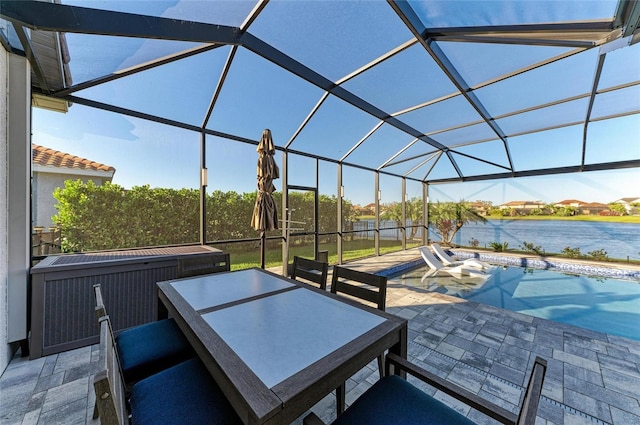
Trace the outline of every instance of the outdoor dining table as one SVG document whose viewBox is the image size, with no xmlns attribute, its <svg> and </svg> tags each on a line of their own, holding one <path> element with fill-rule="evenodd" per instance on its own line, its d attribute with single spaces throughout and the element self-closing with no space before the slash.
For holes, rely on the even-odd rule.
<svg viewBox="0 0 640 425">
<path fill-rule="evenodd" d="M 247 269 L 237 271 L 159 282 L 159 300 L 184 332 L 205 365 L 245 424 L 289 424 L 387 349 L 405 358 L 407 354 L 407 320 L 363 305 L 358 302 L 317 289 L 261 269 Z"/>
</svg>

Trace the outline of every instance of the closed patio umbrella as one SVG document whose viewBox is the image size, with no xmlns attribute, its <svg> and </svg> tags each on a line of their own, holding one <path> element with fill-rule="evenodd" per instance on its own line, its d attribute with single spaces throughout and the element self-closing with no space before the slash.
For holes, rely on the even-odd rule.
<svg viewBox="0 0 640 425">
<path fill-rule="evenodd" d="M 265 246 L 266 232 L 278 229 L 277 207 L 272 195 L 275 189 L 273 181 L 279 177 L 279 169 L 273 157 L 275 150 L 270 129 L 264 129 L 261 139 L 256 150 L 259 154 L 257 166 L 257 182 L 258 192 L 252 218 L 251 224 L 254 229 L 261 232 L 261 267 L 265 268 Z"/>
</svg>

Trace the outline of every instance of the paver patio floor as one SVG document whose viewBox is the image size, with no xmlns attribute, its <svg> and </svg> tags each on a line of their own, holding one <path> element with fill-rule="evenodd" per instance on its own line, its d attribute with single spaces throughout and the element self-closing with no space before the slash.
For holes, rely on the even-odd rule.
<svg viewBox="0 0 640 425">
<path fill-rule="evenodd" d="M 539 424 L 640 424 L 640 342 L 587 330 L 397 284 L 388 287 L 387 311 L 409 319 L 409 359 L 427 369 L 515 412 L 535 356 L 546 358 L 549 366 L 538 413 Z M 0 424 L 99 424 L 99 420 L 92 420 L 94 398 L 92 382 L 97 356 L 97 346 L 91 346 L 30 361 L 17 355 L 0 378 Z M 416 249 L 350 263 L 346 266 L 367 271 L 378 271 L 419 258 Z M 347 403 L 351 403 L 379 378 L 375 360 L 347 382 Z M 325 422 L 335 418 L 335 396 L 329 395 L 312 408 Z M 479 423 L 492 423 L 490 419 L 440 394 L 435 395 Z M 435 390 L 422 387 L 432 395 Z"/>
</svg>

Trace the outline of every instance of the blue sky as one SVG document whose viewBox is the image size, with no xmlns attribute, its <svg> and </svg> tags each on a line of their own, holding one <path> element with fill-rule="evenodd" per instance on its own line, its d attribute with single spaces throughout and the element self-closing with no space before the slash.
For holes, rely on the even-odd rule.
<svg viewBox="0 0 640 425">
<path fill-rule="evenodd" d="M 264 128 L 271 128 L 276 145 L 332 158 L 376 168 L 405 146 L 405 150 L 387 171 L 416 178 L 447 178 L 457 175 L 449 160 L 426 161 L 430 147 L 388 124 L 379 125 L 379 120 L 332 95 L 321 103 L 323 91 L 248 50 L 240 47 L 235 56 L 206 128 L 257 141 Z M 519 171 L 580 165 L 582 160 L 583 122 L 589 105 L 584 94 L 590 92 L 599 53 L 597 47 L 556 62 L 555 57 L 573 52 L 565 47 L 436 42 L 471 87 L 512 72 L 516 75 L 473 91 L 508 137 L 509 149 L 514 168 Z M 116 167 L 114 182 L 126 187 L 145 184 L 157 187 L 198 187 L 200 133 L 76 105 L 65 115 L 34 109 L 32 142 Z M 452 155 L 465 176 L 504 172 L 509 163 L 503 143 L 460 94 L 408 112 L 403 109 L 458 92 L 421 46 L 415 43 L 374 67 L 344 82 L 341 86 L 457 152 Z M 385 1 L 291 2 L 272 1 L 250 27 L 250 32 L 294 59 L 336 82 L 378 57 L 413 38 Z M 200 127 L 232 47 L 222 47 L 78 92 L 77 96 Z M 608 52 L 591 115 L 585 157 L 586 164 L 640 159 L 640 84 L 610 91 L 605 89 L 640 80 L 640 44 Z M 640 171 L 636 169 L 431 186 L 431 200 L 488 200 L 498 204 L 513 200 L 537 200 L 553 202 L 568 198 L 607 203 L 619 198 L 640 196 Z M 411 2 L 426 27 L 531 23 L 608 18 L 614 13 L 616 1 L 488 2 L 449 1 Z M 71 56 L 70 68 L 76 84 L 199 46 L 193 43 L 73 34 L 66 34 Z M 256 147 L 207 135 L 209 190 L 255 191 Z M 166 2 L 78 2 L 82 5 L 238 26 L 252 9 L 253 2 L 213 2 L 204 10 L 198 1 Z M 345 197 L 361 205 L 375 201 L 372 173 L 344 168 Z M 315 182 L 314 161 L 300 156 L 291 157 L 289 184 L 309 186 Z M 338 195 L 335 165 L 322 162 L 320 169 L 320 191 L 330 195 Z M 399 179 L 381 178 L 382 203 L 401 200 Z M 410 197 L 421 195 L 421 185 L 410 183 L 407 192 Z M 528 108 L 573 97 L 573 101 L 539 109 Z M 317 105 L 317 111 L 304 129 L 299 126 Z M 496 166 L 467 157 L 482 157 Z M 530 133 L 542 124 L 547 130 Z M 350 151 L 360 139 L 363 144 Z M 533 66 L 548 60 L 547 66 Z M 516 72 L 531 65 L 528 72 Z"/>
<path fill-rule="evenodd" d="M 168 187 L 177 188 L 198 186 L 199 134 L 183 130 L 96 110 L 74 104 L 66 115 L 34 108 L 33 115 L 33 142 L 44 146 L 116 167 L 114 182 L 128 188 L 137 185 L 149 184 L 153 187 Z M 640 197 L 640 169 L 621 170 L 498 180 L 483 182 L 432 185 L 430 191 L 431 200 L 486 200 L 499 204 L 513 200 L 537 200 L 552 202 L 570 198 L 591 202 L 607 203 L 622 197 Z M 255 171 L 257 156 L 254 146 L 211 137 L 208 150 L 209 166 L 209 190 L 233 190 L 241 193 L 255 190 Z M 363 205 L 374 201 L 372 174 L 359 170 L 345 171 L 345 196 L 354 202 Z M 313 170 L 314 161 L 299 156 L 292 166 L 290 184 L 312 185 L 315 178 Z M 337 190 L 336 170 L 334 164 L 326 163 L 321 166 L 321 192 L 335 195 Z M 382 177 L 382 202 L 400 201 L 400 184 L 394 179 Z M 409 196 L 420 196 L 420 186 L 412 183 L 408 189 Z M 281 153 L 276 152 L 277 164 L 282 165 Z M 282 183 L 278 180 L 276 186 L 279 191 Z"/>
</svg>

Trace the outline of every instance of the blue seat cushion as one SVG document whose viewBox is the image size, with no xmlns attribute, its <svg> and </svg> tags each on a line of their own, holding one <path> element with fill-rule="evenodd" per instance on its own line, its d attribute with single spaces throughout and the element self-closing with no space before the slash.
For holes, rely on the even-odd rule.
<svg viewBox="0 0 640 425">
<path fill-rule="evenodd" d="M 136 383 L 133 387 L 130 398 L 131 418 L 131 425 L 166 425 L 187 424 L 191 425 L 210 424 L 243 424 L 229 402 L 202 363 L 199 358 L 193 358 Z"/>
<path fill-rule="evenodd" d="M 332 424 L 336 425 L 357 424 L 361 425 L 380 424 L 390 425 L 425 424 L 444 424 L 448 425 L 465 424 L 475 424 L 471 420 L 432 397 L 398 376 L 393 375 L 382 378 L 361 396 Z"/>
<path fill-rule="evenodd" d="M 129 385 L 158 372 L 193 357 L 195 354 L 190 344 L 173 319 L 165 319 L 128 329 L 119 334 L 116 340 L 124 381 Z"/>
</svg>

